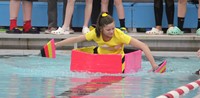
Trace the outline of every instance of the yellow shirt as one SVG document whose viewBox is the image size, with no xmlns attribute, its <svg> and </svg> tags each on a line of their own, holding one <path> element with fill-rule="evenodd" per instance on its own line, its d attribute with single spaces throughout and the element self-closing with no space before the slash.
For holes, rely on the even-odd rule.
<svg viewBox="0 0 200 98">
<path fill-rule="evenodd" d="M 86 40 L 91 41 L 91 40 L 95 41 L 98 45 L 98 54 L 124 54 L 124 44 L 129 44 L 131 39 L 131 37 L 123 32 L 117 28 L 115 28 L 113 37 L 112 38 L 112 39 L 106 42 L 103 40 L 102 35 L 101 33 L 99 38 L 98 36 L 97 38 L 96 34 L 95 29 L 87 33 L 86 33 L 85 37 L 86 35 Z"/>
</svg>

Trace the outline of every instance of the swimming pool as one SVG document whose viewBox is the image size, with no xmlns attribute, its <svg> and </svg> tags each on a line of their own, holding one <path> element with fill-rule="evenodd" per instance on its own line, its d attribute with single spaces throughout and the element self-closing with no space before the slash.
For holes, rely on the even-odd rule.
<svg viewBox="0 0 200 98">
<path fill-rule="evenodd" d="M 70 72 L 70 54 L 59 54 L 56 59 L 51 59 L 45 58 L 35 55 L 29 55 L 21 56 L 17 55 L 7 56 L 5 55 L 0 57 L 0 79 L 1 77 L 0 86 L 0 96 L 3 98 L 80 98 L 78 97 L 85 98 L 154 98 L 176 88 L 194 81 L 200 78 L 192 73 L 200 68 L 200 59 L 194 56 L 195 57 L 164 57 L 156 56 L 155 59 L 157 63 L 162 62 L 165 58 L 168 61 L 166 73 L 162 74 L 149 73 L 147 72 L 151 67 L 149 62 L 143 57 L 142 65 L 142 69 L 138 73 L 130 74 L 119 74 L 113 75 L 109 74 L 78 72 Z M 182 97 L 184 98 L 192 98 L 196 96 L 200 90 L 196 89 Z"/>
</svg>

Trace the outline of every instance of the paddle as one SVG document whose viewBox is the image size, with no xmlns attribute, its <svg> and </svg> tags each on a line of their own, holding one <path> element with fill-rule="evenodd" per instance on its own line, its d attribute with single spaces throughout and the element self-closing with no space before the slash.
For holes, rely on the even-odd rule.
<svg viewBox="0 0 200 98">
<path fill-rule="evenodd" d="M 157 69 L 155 70 L 150 70 L 147 72 L 152 72 L 152 71 L 156 73 L 164 73 L 166 71 L 166 67 L 167 61 L 165 59 L 163 62 L 159 64 Z"/>
<path fill-rule="evenodd" d="M 153 72 L 160 73 L 164 73 L 166 71 L 166 67 L 167 61 L 165 59 L 163 62 L 158 65 L 159 67 Z"/>
<path fill-rule="evenodd" d="M 44 45 L 42 49 L 40 50 L 42 58 L 43 57 L 52 58 L 56 58 L 56 56 L 55 49 L 56 51 L 55 46 L 54 39 L 51 39 L 48 43 Z"/>
</svg>

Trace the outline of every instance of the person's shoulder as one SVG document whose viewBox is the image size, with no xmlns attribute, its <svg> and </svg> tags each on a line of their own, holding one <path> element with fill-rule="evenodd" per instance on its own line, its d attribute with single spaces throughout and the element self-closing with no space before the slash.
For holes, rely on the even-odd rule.
<svg viewBox="0 0 200 98">
<path fill-rule="evenodd" d="M 120 32 L 121 30 L 119 28 L 115 28 L 116 31 Z"/>
<path fill-rule="evenodd" d="M 90 31 L 85 34 L 96 34 L 96 29 L 94 29 Z"/>
<path fill-rule="evenodd" d="M 115 32 L 122 34 L 124 34 L 123 31 L 122 32 L 119 28 L 115 28 Z"/>
<path fill-rule="evenodd" d="M 96 30 L 94 29 L 85 34 L 86 37 L 90 37 L 91 38 L 96 37 Z"/>
</svg>

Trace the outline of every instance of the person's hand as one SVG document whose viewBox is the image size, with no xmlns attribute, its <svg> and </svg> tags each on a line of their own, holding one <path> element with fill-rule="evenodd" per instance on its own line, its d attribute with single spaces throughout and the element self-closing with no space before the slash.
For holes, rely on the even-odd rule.
<svg viewBox="0 0 200 98">
<path fill-rule="evenodd" d="M 153 72 L 159 68 L 159 66 L 158 65 L 154 65 L 152 69 Z"/>
<path fill-rule="evenodd" d="M 147 72 L 154 72 L 158 67 L 159 66 L 155 67 L 156 68 L 152 67 L 152 69 Z"/>
<path fill-rule="evenodd" d="M 197 56 L 200 57 L 200 48 L 197 52 Z"/>
<path fill-rule="evenodd" d="M 156 63 L 153 67 L 152 65 L 152 69 L 147 72 L 153 72 L 160 66 L 157 66 Z"/>
<path fill-rule="evenodd" d="M 57 41 L 55 44 L 54 42 L 55 46 L 55 47 L 59 47 L 59 45 Z"/>
</svg>

